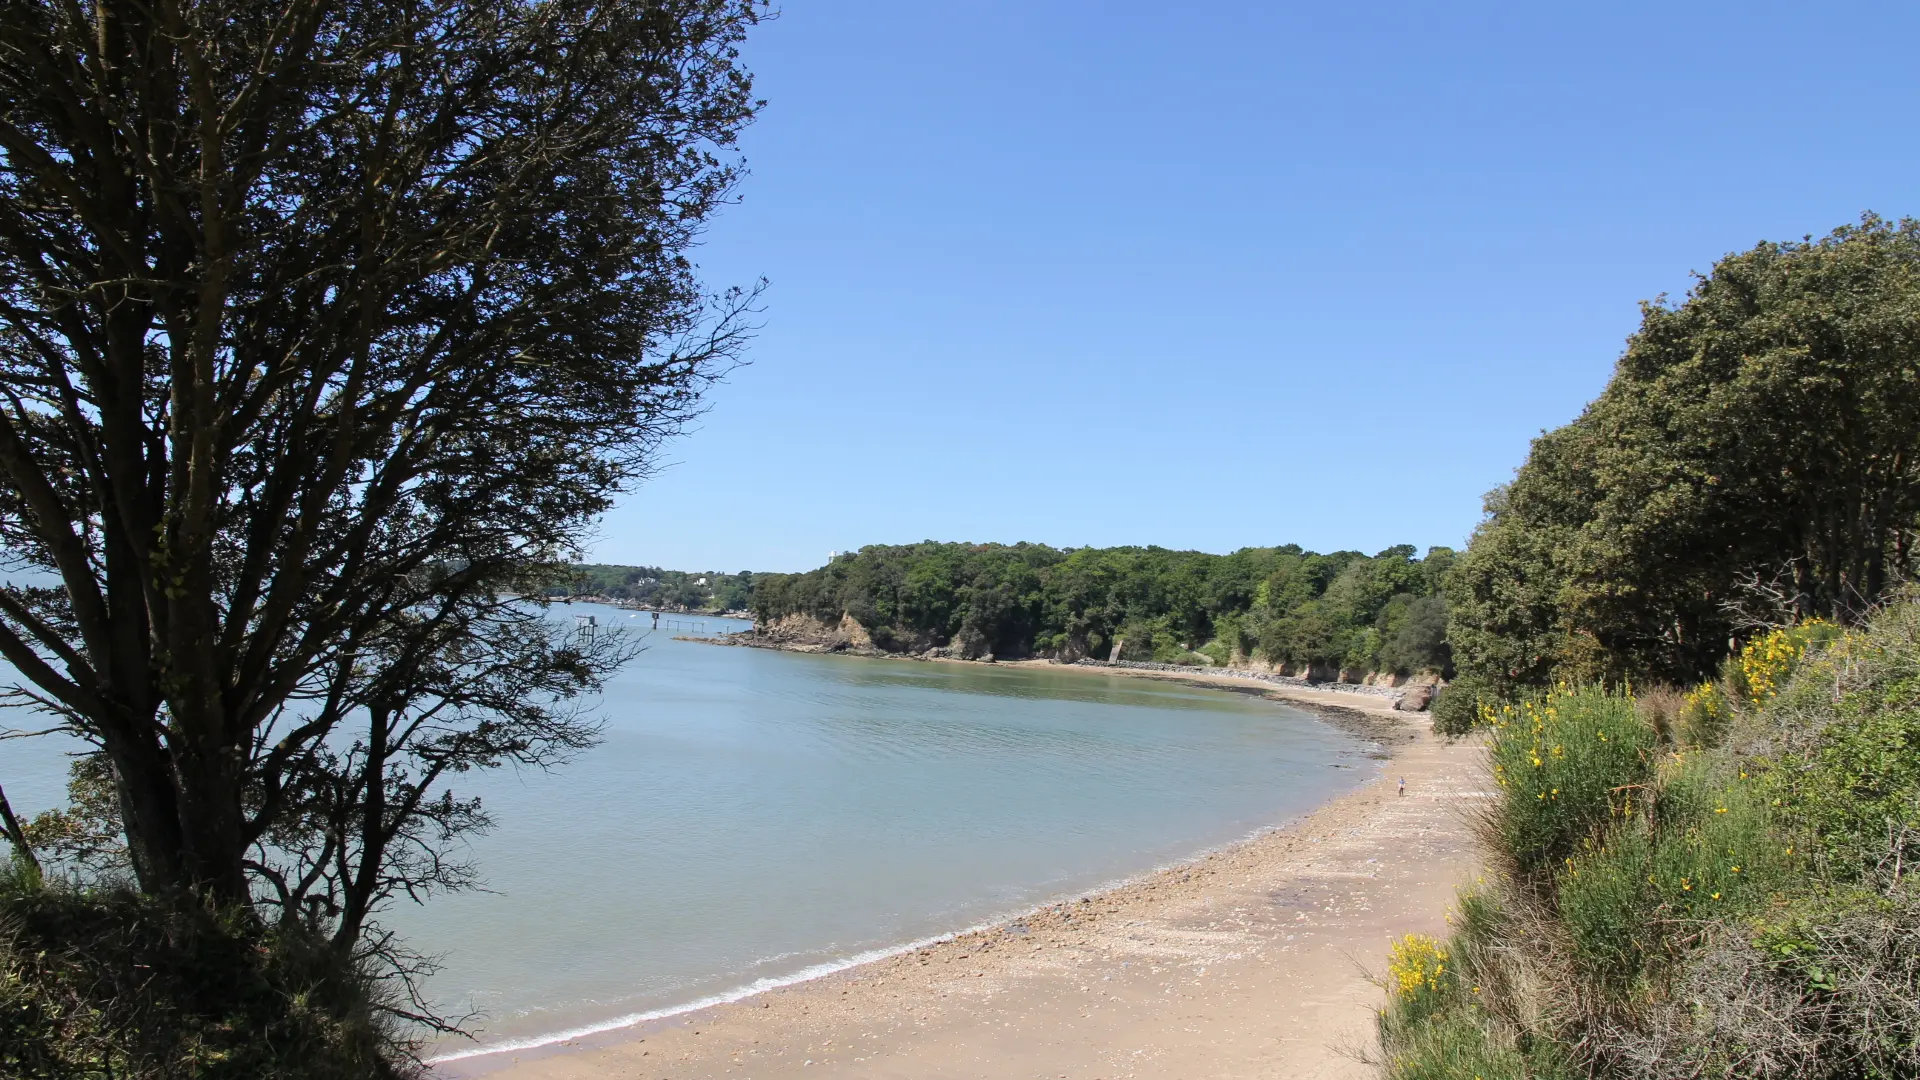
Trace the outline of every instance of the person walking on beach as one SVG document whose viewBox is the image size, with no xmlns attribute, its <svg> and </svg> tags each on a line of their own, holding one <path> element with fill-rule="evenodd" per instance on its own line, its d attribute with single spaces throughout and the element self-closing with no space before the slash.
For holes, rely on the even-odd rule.
<svg viewBox="0 0 1920 1080">
<path fill-rule="evenodd" d="M 1398 785 L 1398 796 L 1404 796 L 1406 792 L 1406 782 L 1404 776 L 1399 778 Z"/>
</svg>

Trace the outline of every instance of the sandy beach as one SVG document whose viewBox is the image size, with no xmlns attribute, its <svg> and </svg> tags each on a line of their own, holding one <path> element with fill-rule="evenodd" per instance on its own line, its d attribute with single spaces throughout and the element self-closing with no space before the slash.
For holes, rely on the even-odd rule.
<svg viewBox="0 0 1920 1080">
<path fill-rule="evenodd" d="M 1407 932 L 1442 933 L 1455 886 L 1470 878 L 1475 863 L 1467 816 L 1487 794 L 1476 747 L 1433 737 L 1426 713 L 1395 713 L 1388 702 L 1358 695 L 1305 691 L 1219 676 L 1127 673 L 1231 687 L 1316 709 L 1377 739 L 1390 757 L 1379 776 L 1282 828 L 1104 893 L 1078 897 L 990 929 L 722 1006 L 542 1048 L 462 1059 L 436 1066 L 437 1076 L 535 1080 L 852 1077 L 877 1078 L 1367 1077 L 1374 1073 L 1358 1056 L 1372 1041 L 1372 1010 L 1382 996 L 1366 975 L 1382 969 L 1389 941 Z"/>
</svg>

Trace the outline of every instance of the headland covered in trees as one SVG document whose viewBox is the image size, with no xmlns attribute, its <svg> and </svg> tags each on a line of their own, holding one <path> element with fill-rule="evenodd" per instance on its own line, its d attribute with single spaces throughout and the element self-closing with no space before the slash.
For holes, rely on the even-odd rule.
<svg viewBox="0 0 1920 1080">
<path fill-rule="evenodd" d="M 1324 680 L 1449 673 L 1444 584 L 1456 554 L 1449 548 L 1392 547 L 1371 556 L 1353 550 L 1318 554 L 1295 545 L 1244 548 L 1226 555 L 1152 547 L 1056 548 L 1039 544 L 927 543 L 865 547 L 806 573 L 757 575 L 752 604 L 759 633 L 779 640 L 856 642 L 886 653 L 947 655 L 963 659 L 1118 659 L 1206 667 L 1261 666 Z"/>
</svg>

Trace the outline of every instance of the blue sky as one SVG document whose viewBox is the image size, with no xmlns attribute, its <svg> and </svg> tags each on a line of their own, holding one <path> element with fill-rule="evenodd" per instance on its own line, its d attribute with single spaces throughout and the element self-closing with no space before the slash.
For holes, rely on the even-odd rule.
<svg viewBox="0 0 1920 1080">
<path fill-rule="evenodd" d="M 606 517 L 593 553 L 600 560 L 696 569 L 800 570 L 821 564 L 830 550 L 927 539 L 1230 549 L 1293 541 L 1319 550 L 1464 543 L 1485 490 L 1507 480 L 1539 430 L 1566 422 L 1602 387 L 1645 298 L 1685 292 L 1692 272 L 1757 241 L 1822 233 L 1867 211 L 1917 214 L 1916 68 L 1908 61 L 1920 8 L 1893 4 L 1321 5 L 795 0 L 745 50 L 768 108 L 742 140 L 751 173 L 696 255 L 712 287 L 768 278 L 763 331 L 696 430 L 668 448 L 669 468 Z"/>
</svg>

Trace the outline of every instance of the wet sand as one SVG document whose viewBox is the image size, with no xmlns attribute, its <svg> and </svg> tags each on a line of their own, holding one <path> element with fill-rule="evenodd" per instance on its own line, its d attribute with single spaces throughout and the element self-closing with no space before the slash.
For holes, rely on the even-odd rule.
<svg viewBox="0 0 1920 1080">
<path fill-rule="evenodd" d="M 726 1005 L 539 1049 L 462 1059 L 435 1067 L 437 1076 L 527 1080 L 758 1078 L 1051 1078 L 1192 1077 L 1357 1078 L 1375 1075 L 1357 1056 L 1372 1043 L 1372 1010 L 1382 999 L 1366 972 L 1382 970 L 1389 941 L 1408 932 L 1442 933 L 1454 888 L 1472 874 L 1475 859 L 1467 818 L 1486 795 L 1477 746 L 1433 737 L 1426 714 L 1394 713 L 1389 704 L 1228 678 L 1129 673 L 1214 684 L 1251 683 L 1248 691 L 1328 711 L 1329 720 L 1373 731 L 1391 757 L 1380 776 L 1283 828 L 1104 893 L 1071 900 L 994 928 Z"/>
</svg>

